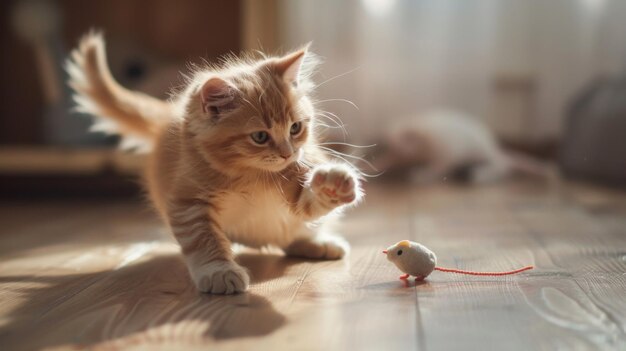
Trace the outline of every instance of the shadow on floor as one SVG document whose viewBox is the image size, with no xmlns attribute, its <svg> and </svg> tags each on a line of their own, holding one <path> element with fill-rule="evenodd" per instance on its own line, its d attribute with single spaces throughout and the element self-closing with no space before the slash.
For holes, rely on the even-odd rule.
<svg viewBox="0 0 626 351">
<path fill-rule="evenodd" d="M 253 293 L 224 296 L 209 295 L 198 293 L 191 282 L 181 257 L 177 255 L 162 255 L 115 270 L 52 276 L 20 276 L 0 277 L 0 282 L 15 300 L 21 301 L 16 308 L 6 314 L 6 320 L 0 328 L 0 343 L 6 349 L 39 349 L 65 345 L 85 347 L 109 340 L 113 346 L 121 346 L 136 342 L 158 342 L 195 340 L 199 338 L 226 339 L 267 335 L 286 324 L 286 318 L 276 310 L 266 298 Z M 277 255 L 243 254 L 238 259 L 251 273 L 253 283 L 269 280 L 282 275 L 288 266 L 302 261 Z"/>
</svg>

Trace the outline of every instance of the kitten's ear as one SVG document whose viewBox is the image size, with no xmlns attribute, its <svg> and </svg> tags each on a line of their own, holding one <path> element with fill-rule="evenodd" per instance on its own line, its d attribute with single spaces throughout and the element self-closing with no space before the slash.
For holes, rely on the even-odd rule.
<svg viewBox="0 0 626 351">
<path fill-rule="evenodd" d="M 200 94 L 202 109 L 205 114 L 209 114 L 213 117 L 219 117 L 219 115 L 232 110 L 236 108 L 235 100 L 236 94 L 236 88 L 231 85 L 230 83 L 223 79 L 214 76 L 205 82 L 201 89 Z"/>
<path fill-rule="evenodd" d="M 308 45 L 304 48 L 279 58 L 275 65 L 278 74 L 282 75 L 283 79 L 287 82 L 291 84 L 298 85 L 298 80 L 303 62 L 306 56 L 308 49 Z"/>
</svg>

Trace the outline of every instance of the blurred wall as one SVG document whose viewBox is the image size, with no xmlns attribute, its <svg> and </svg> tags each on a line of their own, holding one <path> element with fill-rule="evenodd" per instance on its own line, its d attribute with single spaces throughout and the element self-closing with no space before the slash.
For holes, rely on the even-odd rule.
<svg viewBox="0 0 626 351">
<path fill-rule="evenodd" d="M 322 105 L 340 114 L 354 139 L 371 139 L 391 122 L 431 108 L 450 107 L 471 113 L 488 122 L 501 137 L 536 142 L 558 138 L 562 131 L 563 109 L 572 95 L 591 79 L 600 75 L 622 73 L 626 63 L 626 1 L 614 0 L 479 0 L 471 1 L 437 0 L 404 1 L 400 0 L 305 1 L 281 0 L 283 27 L 281 42 L 289 48 L 313 40 L 313 50 L 326 58 L 318 82 L 349 71 L 354 71 L 321 86 L 319 93 L 322 98 L 345 98 L 357 103 L 359 110 L 338 102 L 330 102 Z"/>
</svg>

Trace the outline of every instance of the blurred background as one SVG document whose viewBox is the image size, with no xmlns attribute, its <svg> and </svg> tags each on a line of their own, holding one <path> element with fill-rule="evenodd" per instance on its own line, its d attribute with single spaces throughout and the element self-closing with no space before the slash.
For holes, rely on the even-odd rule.
<svg viewBox="0 0 626 351">
<path fill-rule="evenodd" d="M 626 3 L 619 0 L 485 0 L 465 1 L 443 0 L 358 0 L 344 1 L 322 0 L 243 0 L 221 1 L 187 0 L 13 0 L 0 3 L 1 28 L 0 133 L 0 196 L 9 198 L 51 196 L 123 196 L 139 194 L 135 175 L 140 171 L 143 156 L 115 151 L 116 138 L 87 133 L 90 118 L 71 112 L 72 103 L 62 63 L 81 36 L 92 28 L 103 29 L 107 40 L 108 58 L 114 76 L 125 86 L 161 97 L 178 84 L 188 62 L 212 61 L 225 54 L 258 49 L 271 53 L 282 53 L 309 42 L 324 62 L 316 77 L 320 107 L 338 116 L 344 128 L 332 128 L 328 140 L 363 145 L 378 144 L 372 149 L 341 147 L 342 152 L 355 153 L 373 162 L 386 158 L 383 168 L 393 168 L 393 163 L 423 164 L 424 159 L 412 154 L 400 161 L 388 155 L 402 152 L 394 142 L 398 138 L 423 136 L 415 122 L 433 110 L 454 111 L 459 118 L 473 121 L 470 127 L 459 128 L 458 117 L 429 135 L 444 144 L 467 129 L 480 130 L 481 138 L 495 141 L 493 147 L 519 152 L 543 164 L 554 165 L 563 176 L 616 187 L 626 186 Z M 405 137 L 392 132 L 397 125 L 416 132 Z"/>
</svg>

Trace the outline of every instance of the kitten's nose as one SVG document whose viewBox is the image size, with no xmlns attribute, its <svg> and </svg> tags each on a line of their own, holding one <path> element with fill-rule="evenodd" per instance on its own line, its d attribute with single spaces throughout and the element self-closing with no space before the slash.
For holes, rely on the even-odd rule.
<svg viewBox="0 0 626 351">
<path fill-rule="evenodd" d="M 294 153 L 292 147 L 287 143 L 280 145 L 278 148 L 279 155 L 283 158 L 286 159 L 290 158 L 293 154 Z"/>
<path fill-rule="evenodd" d="M 280 156 L 285 159 L 286 159 L 290 158 L 293 154 L 293 152 L 284 153 L 282 152 L 281 151 Z"/>
</svg>

